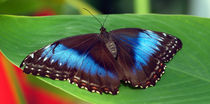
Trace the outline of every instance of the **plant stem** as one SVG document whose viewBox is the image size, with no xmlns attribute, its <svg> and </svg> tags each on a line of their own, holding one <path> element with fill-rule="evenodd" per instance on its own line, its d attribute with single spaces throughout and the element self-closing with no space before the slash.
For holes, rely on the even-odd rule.
<svg viewBox="0 0 210 104">
<path fill-rule="evenodd" d="M 134 0 L 134 12 L 137 14 L 146 14 L 150 13 L 150 0 Z"/>
</svg>

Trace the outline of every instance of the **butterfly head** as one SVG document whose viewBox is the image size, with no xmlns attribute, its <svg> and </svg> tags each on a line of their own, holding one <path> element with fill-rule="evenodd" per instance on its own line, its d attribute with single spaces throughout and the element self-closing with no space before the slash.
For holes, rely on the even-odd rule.
<svg viewBox="0 0 210 104">
<path fill-rule="evenodd" d="M 100 34 L 108 34 L 107 29 L 106 31 L 106 27 L 105 29 L 103 25 L 100 29 Z"/>
<path fill-rule="evenodd" d="M 101 37 L 105 42 L 110 40 L 111 38 L 109 34 L 106 29 L 106 27 L 105 29 L 103 25 L 100 29 L 100 32 L 99 37 Z"/>
</svg>

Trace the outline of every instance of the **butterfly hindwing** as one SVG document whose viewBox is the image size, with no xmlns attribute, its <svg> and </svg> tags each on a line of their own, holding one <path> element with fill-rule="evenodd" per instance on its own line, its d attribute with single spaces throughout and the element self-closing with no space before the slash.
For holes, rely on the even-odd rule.
<svg viewBox="0 0 210 104">
<path fill-rule="evenodd" d="M 126 82 L 131 83 L 132 86 L 145 88 L 149 86 L 153 86 L 160 78 L 164 72 L 165 66 L 164 62 L 167 62 L 173 58 L 174 54 L 180 49 L 181 49 L 182 45 L 181 41 L 177 38 L 168 34 L 164 33 L 147 30 L 132 28 L 128 28 L 124 29 L 120 29 L 111 31 L 110 33 L 115 41 L 117 45 L 118 49 L 118 58 L 117 60 L 123 68 L 124 74 L 123 80 Z"/>
<path fill-rule="evenodd" d="M 105 45 L 101 40 L 97 38 L 96 34 L 89 34 L 85 35 L 77 36 L 73 37 L 65 38 L 61 40 L 57 41 L 50 45 L 37 51 L 32 53 L 25 58 L 21 65 L 22 68 L 24 65 L 24 72 L 28 74 L 31 73 L 34 75 L 39 75 L 45 77 L 49 77 L 52 79 L 64 80 L 68 80 L 72 83 L 74 83 L 80 87 L 80 88 L 84 88 L 92 92 L 102 93 L 102 92 L 114 94 L 117 94 L 120 81 L 117 74 L 117 64 L 114 59 L 108 51 Z"/>
</svg>

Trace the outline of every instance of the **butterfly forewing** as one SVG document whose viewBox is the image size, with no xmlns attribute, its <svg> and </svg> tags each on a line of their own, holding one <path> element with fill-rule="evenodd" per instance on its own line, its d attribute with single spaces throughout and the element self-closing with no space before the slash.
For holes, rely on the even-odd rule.
<svg viewBox="0 0 210 104">
<path fill-rule="evenodd" d="M 124 74 L 123 80 L 127 83 L 131 83 L 132 86 L 146 88 L 149 86 L 153 86 L 160 78 L 164 72 L 165 66 L 164 62 L 167 62 L 173 58 L 173 57 L 179 49 L 181 49 L 182 45 L 181 41 L 177 38 L 168 34 L 164 33 L 147 30 L 132 28 L 128 28 L 124 29 L 114 30 L 110 32 L 117 45 L 118 49 L 118 58 L 117 60 L 123 68 Z"/>
<path fill-rule="evenodd" d="M 84 35 L 67 38 L 57 41 L 52 44 L 33 53 L 26 57 L 24 61 L 22 62 L 21 67 L 24 66 L 24 72 L 28 74 L 31 73 L 34 75 L 39 75 L 45 77 L 49 77 L 52 79 L 64 80 L 68 80 L 72 83 L 74 83 L 80 87 L 80 88 L 84 88 L 92 92 L 96 92 L 100 93 L 104 92 L 106 93 L 117 94 L 120 81 L 118 77 L 116 69 L 118 69 L 117 64 L 113 57 L 108 51 L 105 46 L 104 42 L 97 38 L 97 34 L 87 34 L 89 35 Z"/>
</svg>

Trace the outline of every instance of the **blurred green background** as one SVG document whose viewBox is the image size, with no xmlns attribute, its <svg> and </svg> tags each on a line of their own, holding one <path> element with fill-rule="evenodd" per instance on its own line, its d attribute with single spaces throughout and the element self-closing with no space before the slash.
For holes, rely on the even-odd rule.
<svg viewBox="0 0 210 104">
<path fill-rule="evenodd" d="M 209 0 L 0 0 L 0 13 L 3 14 L 24 15 L 36 15 L 40 13 L 40 10 L 43 14 L 43 10 L 48 13 L 49 12 L 53 14 L 61 15 L 68 14 L 85 14 L 83 9 L 81 8 L 86 8 L 90 10 L 94 14 L 109 14 L 130 13 L 136 13 L 140 14 L 151 13 L 172 14 L 187 14 L 200 16 L 205 17 L 209 17 L 210 15 L 209 10 L 210 10 L 209 6 L 210 2 Z"/>
</svg>

